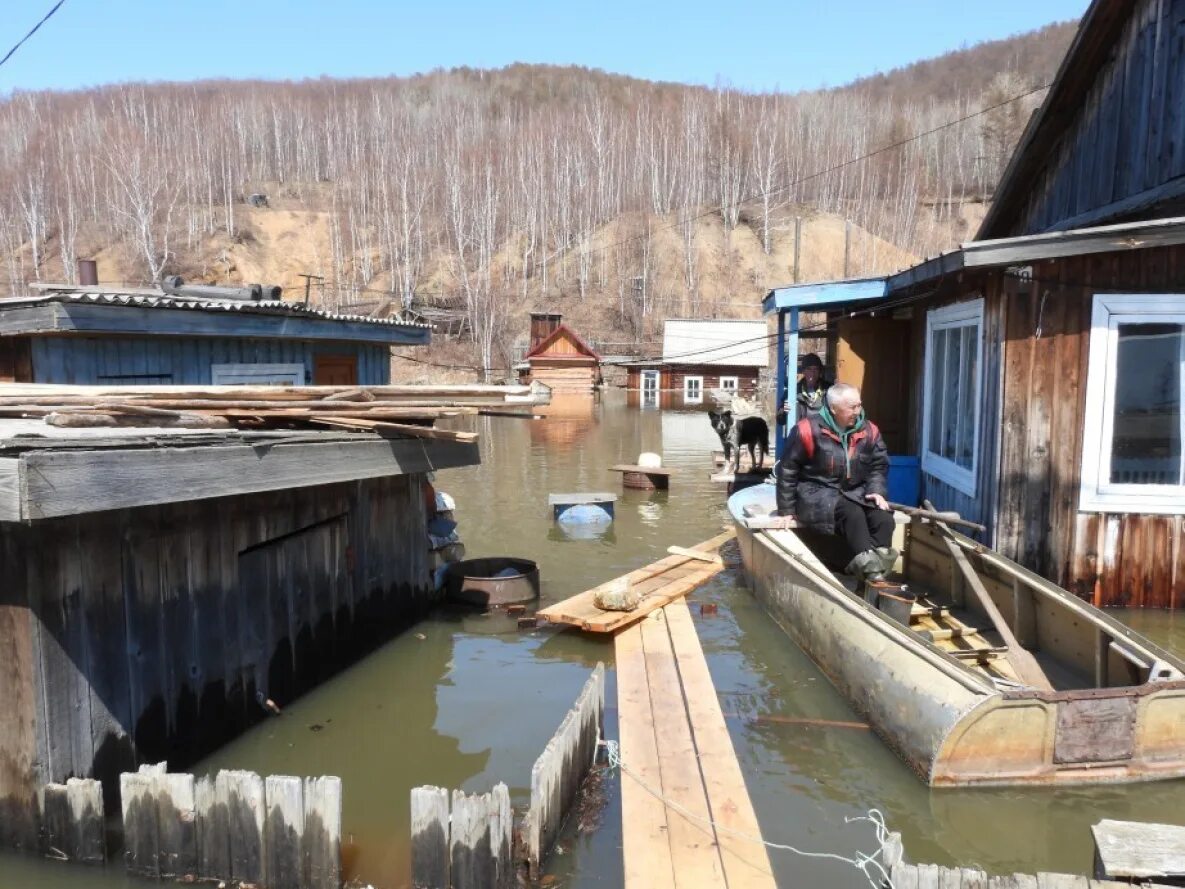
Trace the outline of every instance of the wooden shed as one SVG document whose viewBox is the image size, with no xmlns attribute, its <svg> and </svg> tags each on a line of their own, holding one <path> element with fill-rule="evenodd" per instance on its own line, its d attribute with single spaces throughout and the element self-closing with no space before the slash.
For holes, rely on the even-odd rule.
<svg viewBox="0 0 1185 889">
<path fill-rule="evenodd" d="M 0 382 L 124 385 L 187 384 L 383 385 L 390 381 L 391 346 L 428 344 L 431 334 L 429 325 L 335 313 L 289 301 L 183 298 L 152 289 L 120 290 L 101 285 L 49 288 L 36 295 L 0 300 Z"/>
<path fill-rule="evenodd" d="M 988 526 L 987 542 L 1038 573 L 1103 606 L 1174 607 L 1185 605 L 1185 196 L 1185 155 L 1179 150 L 1185 117 L 1185 44 L 1179 38 L 1182 4 L 1154 0 L 1093 2 L 1047 97 L 1019 144 L 976 242 L 886 278 L 781 288 L 767 295 L 766 306 L 787 333 L 779 375 L 784 392 L 799 310 L 826 309 L 852 360 L 832 355 L 840 381 L 866 386 L 865 405 L 875 420 L 882 411 L 902 418 L 895 450 L 920 458 L 923 496 Z M 877 403 L 878 381 L 896 377 L 911 381 L 902 393 L 889 392 Z"/>
<path fill-rule="evenodd" d="M 520 382 L 540 382 L 550 387 L 556 395 L 573 394 L 591 394 L 600 384 L 601 356 L 573 330 L 562 322 L 560 314 L 532 314 L 532 343 L 520 366 Z"/>
</svg>

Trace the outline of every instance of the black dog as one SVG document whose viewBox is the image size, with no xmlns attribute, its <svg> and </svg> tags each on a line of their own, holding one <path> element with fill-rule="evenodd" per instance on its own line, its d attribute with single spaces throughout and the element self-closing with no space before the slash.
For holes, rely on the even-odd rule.
<svg viewBox="0 0 1185 889">
<path fill-rule="evenodd" d="M 726 465 L 730 466 L 734 474 L 739 471 L 742 448 L 747 446 L 752 468 L 761 469 L 769 449 L 769 428 L 765 419 L 755 416 L 746 417 L 734 422 L 733 412 L 728 410 L 721 412 L 709 411 L 709 418 L 722 443 L 724 450 Z"/>
</svg>

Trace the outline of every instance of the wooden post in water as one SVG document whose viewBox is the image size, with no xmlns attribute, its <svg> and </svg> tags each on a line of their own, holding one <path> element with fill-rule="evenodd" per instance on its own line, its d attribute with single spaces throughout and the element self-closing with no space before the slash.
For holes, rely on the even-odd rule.
<svg viewBox="0 0 1185 889">
<path fill-rule="evenodd" d="M 265 780 L 265 796 L 266 804 L 264 828 L 265 870 L 264 883 L 269 889 L 302 889 L 303 868 L 301 843 L 304 827 L 303 781 L 299 778 L 287 776 L 268 776 Z"/>
<path fill-rule="evenodd" d="M 433 786 L 421 786 L 411 790 L 411 850 L 412 882 L 414 889 L 449 889 L 449 850 L 450 846 L 449 795 L 446 789 Z"/>
<path fill-rule="evenodd" d="M 533 766 L 531 776 L 531 800 L 524 829 L 528 869 L 532 879 L 539 879 L 543 859 L 551 848 L 586 776 L 594 763 L 603 720 L 604 704 L 604 664 L 598 664 L 587 681 L 572 709 L 566 715 L 559 728 Z"/>
<path fill-rule="evenodd" d="M 264 814 L 264 783 L 258 774 L 244 771 L 223 771 L 216 777 L 217 804 L 225 806 L 230 844 L 230 878 L 236 882 L 261 884 L 264 876 L 263 849 Z"/>
<path fill-rule="evenodd" d="M 342 783 L 339 777 L 324 776 L 304 779 L 304 830 L 302 844 L 305 866 L 303 886 L 307 889 L 338 889 L 341 885 L 341 853 Z"/>
<path fill-rule="evenodd" d="M 102 864 L 105 860 L 105 831 L 101 781 L 70 778 L 66 784 L 47 784 L 43 792 L 41 822 L 42 826 L 42 852 L 48 856 L 88 864 Z"/>
</svg>

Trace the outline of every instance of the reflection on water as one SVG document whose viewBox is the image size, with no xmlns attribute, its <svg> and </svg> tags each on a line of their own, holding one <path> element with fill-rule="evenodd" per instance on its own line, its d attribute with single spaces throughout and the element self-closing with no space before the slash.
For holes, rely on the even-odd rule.
<svg viewBox="0 0 1185 889">
<path fill-rule="evenodd" d="M 350 875 L 381 888 L 408 885 L 408 792 L 413 785 L 429 783 L 479 792 L 505 780 L 520 807 L 526 800 L 531 765 L 599 659 L 612 664 L 612 641 L 544 630 L 521 634 L 507 615 L 442 610 L 204 762 L 202 769 L 249 768 L 265 774 L 340 775 L 344 782 L 344 824 Z M 692 610 L 751 795 L 767 840 L 847 855 L 873 846 L 871 827 L 843 821 L 880 807 L 893 830 L 901 830 L 912 860 L 983 866 L 994 872 L 1047 869 L 1084 873 L 1090 869 L 1089 825 L 1104 817 L 1185 823 L 1185 782 L 1074 790 L 929 790 L 868 730 L 800 721 L 858 722 L 855 713 L 744 589 L 736 572 L 726 572 L 694 595 Z M 641 411 L 611 392 L 602 404 L 585 399 L 584 414 L 531 421 L 477 417 L 471 424 L 482 434 L 483 465 L 439 473 L 436 486 L 456 496 L 459 528 L 471 556 L 517 555 L 539 562 L 544 602 L 556 601 L 665 555 L 670 544 L 691 545 L 716 534 L 725 525 L 724 488 L 707 481 L 718 441 L 703 412 Z M 613 784 L 600 829 L 588 836 L 566 836 L 551 866 L 565 887 L 615 887 L 621 884 L 620 798 Z M 614 524 L 594 540 L 573 540 L 558 529 L 547 506 L 548 493 L 604 490 L 619 493 Z M 124 888 L 118 865 L 103 873 L 0 856 L 0 886 Z M 841 864 L 770 853 L 781 886 L 862 887 L 864 878 Z M 641 451 L 657 451 L 675 472 L 668 492 L 625 491 L 609 466 L 634 461 Z M 1162 612 L 1120 615 L 1159 642 L 1185 649 L 1185 623 Z M 607 735 L 617 738 L 613 672 L 609 673 Z M 702 617 L 696 602 L 717 603 L 717 614 Z"/>
</svg>

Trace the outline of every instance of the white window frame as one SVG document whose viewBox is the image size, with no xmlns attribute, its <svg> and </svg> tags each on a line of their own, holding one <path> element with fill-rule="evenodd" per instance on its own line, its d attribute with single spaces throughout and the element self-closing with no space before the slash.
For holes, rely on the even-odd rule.
<svg viewBox="0 0 1185 889">
<path fill-rule="evenodd" d="M 212 385 L 294 385 L 301 386 L 305 384 L 305 366 L 299 363 L 215 363 L 211 365 Z"/>
<path fill-rule="evenodd" d="M 949 485 L 970 497 L 976 496 L 979 461 L 979 436 L 984 368 L 983 362 L 984 344 L 984 302 L 981 297 L 931 310 L 927 313 L 926 328 L 922 438 L 921 443 L 921 465 L 923 472 Z M 972 464 L 970 469 L 929 450 L 934 374 L 934 354 L 933 339 L 936 331 L 973 326 L 977 326 L 979 333 L 977 340 L 976 377 L 973 396 L 974 414 L 972 434 Z"/>
<path fill-rule="evenodd" d="M 657 370 L 642 370 L 640 373 L 640 388 L 642 392 L 646 392 L 650 391 L 655 392 L 659 390 L 661 382 L 661 373 Z M 647 383 L 654 383 L 648 387 Z"/>
<path fill-rule="evenodd" d="M 1185 294 L 1108 294 L 1095 294 L 1093 302 L 1085 405 L 1082 468 L 1079 504 L 1080 511 L 1185 515 L 1185 485 L 1126 484 L 1108 482 L 1111 461 L 1116 377 L 1115 363 L 1119 324 L 1127 323 L 1185 323 Z M 1181 392 L 1185 392 L 1185 362 L 1182 368 Z"/>
<path fill-rule="evenodd" d="M 721 376 L 719 379 L 719 388 L 725 391 L 735 394 L 739 392 L 739 376 Z"/>
<path fill-rule="evenodd" d="M 703 403 L 704 395 L 703 376 L 691 376 L 689 375 L 684 377 L 684 385 L 683 390 L 684 398 L 684 402 L 688 404 L 698 404 Z M 689 391 L 689 385 L 692 381 L 696 381 L 698 390 L 697 395 L 692 396 Z"/>
</svg>

